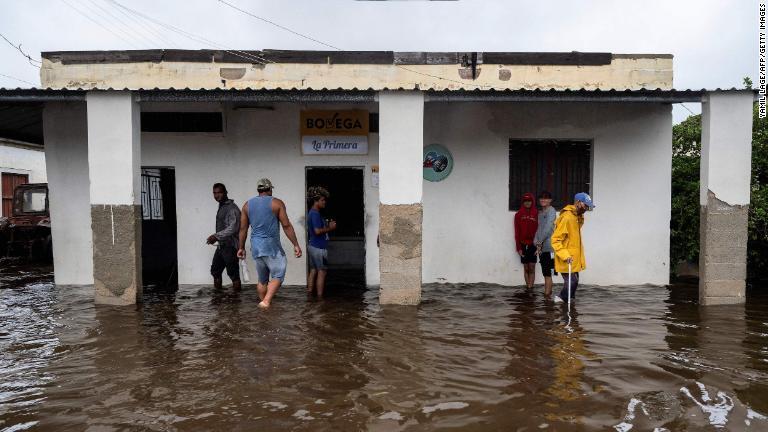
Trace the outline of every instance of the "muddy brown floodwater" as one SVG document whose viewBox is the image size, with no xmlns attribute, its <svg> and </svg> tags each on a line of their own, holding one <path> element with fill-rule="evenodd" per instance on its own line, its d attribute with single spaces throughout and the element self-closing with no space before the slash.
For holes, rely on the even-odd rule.
<svg viewBox="0 0 768 432">
<path fill-rule="evenodd" d="M 768 430 L 768 296 L 752 288 L 747 306 L 698 307 L 695 286 L 582 288 L 568 327 L 564 310 L 523 289 L 488 285 L 426 285 L 420 307 L 380 307 L 376 290 L 346 289 L 323 302 L 307 301 L 302 287 L 284 287 L 271 310 L 261 311 L 254 291 L 216 293 L 209 287 L 185 287 L 174 293 L 145 293 L 143 305 L 135 307 L 94 306 L 92 288 L 54 287 L 50 269 L 32 269 L 2 260 L 0 276 L 0 430 L 256 431 L 299 430 L 323 431 L 540 430 L 574 431 L 587 430 Z"/>
</svg>

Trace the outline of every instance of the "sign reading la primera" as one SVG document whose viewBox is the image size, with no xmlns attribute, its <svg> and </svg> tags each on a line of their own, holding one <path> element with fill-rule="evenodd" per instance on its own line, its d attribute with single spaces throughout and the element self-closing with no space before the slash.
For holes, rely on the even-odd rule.
<svg viewBox="0 0 768 432">
<path fill-rule="evenodd" d="M 300 118 L 301 126 L 302 154 L 307 155 L 363 155 L 368 154 L 368 147 L 369 119 L 368 112 L 364 110 L 307 110 L 301 111 Z"/>
</svg>

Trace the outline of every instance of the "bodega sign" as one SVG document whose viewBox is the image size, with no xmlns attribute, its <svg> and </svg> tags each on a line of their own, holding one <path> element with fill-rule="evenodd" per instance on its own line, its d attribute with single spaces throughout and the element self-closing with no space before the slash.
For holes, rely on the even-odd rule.
<svg viewBox="0 0 768 432">
<path fill-rule="evenodd" d="M 302 150 L 302 155 L 363 155 L 368 154 L 368 146 L 369 120 L 368 111 L 362 110 L 304 110 L 300 115 Z"/>
</svg>

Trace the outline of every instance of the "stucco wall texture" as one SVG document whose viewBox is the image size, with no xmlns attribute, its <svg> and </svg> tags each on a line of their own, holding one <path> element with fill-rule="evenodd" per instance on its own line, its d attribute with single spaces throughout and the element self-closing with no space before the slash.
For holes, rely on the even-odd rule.
<svg viewBox="0 0 768 432">
<path fill-rule="evenodd" d="M 86 103 L 49 102 L 45 106 L 43 120 L 45 143 L 46 166 L 49 184 L 49 207 L 51 215 L 51 227 L 53 240 L 54 276 L 55 283 L 61 285 L 86 285 L 93 284 L 93 264 L 91 224 L 91 213 L 89 193 L 88 152 Z"/>
<path fill-rule="evenodd" d="M 671 140 L 671 106 L 660 104 L 571 103 L 429 103 L 425 104 L 424 145 L 440 143 L 452 152 L 456 167 L 447 179 L 438 183 L 423 182 L 423 282 L 488 282 L 509 285 L 522 283 L 522 267 L 514 255 L 512 221 L 514 214 L 508 210 L 508 143 L 510 138 L 588 139 L 593 141 L 592 192 L 598 209 L 587 214 L 584 235 L 588 266 L 582 277 L 583 283 L 604 285 L 625 284 L 666 284 L 669 272 L 669 247 Z M 224 182 L 238 205 L 255 194 L 255 181 L 264 176 L 273 179 L 276 195 L 285 201 L 302 246 L 305 242 L 305 167 L 310 166 L 356 166 L 365 169 L 366 276 L 368 285 L 379 285 L 379 249 L 375 244 L 379 229 L 379 189 L 372 185 L 371 167 L 378 163 L 378 134 L 370 134 L 370 154 L 362 156 L 301 156 L 298 113 L 307 106 L 284 103 L 262 110 L 236 110 L 227 105 L 142 104 L 142 110 L 224 109 L 227 127 L 223 134 L 190 134 L 142 133 L 142 166 L 176 168 L 179 277 L 181 284 L 210 284 L 209 266 L 214 250 L 203 242 L 213 230 L 216 205 L 210 193 L 213 182 Z M 88 196 L 87 137 L 83 104 L 74 109 L 46 108 L 46 151 L 50 153 L 49 172 L 53 182 L 51 203 L 55 244 L 68 244 L 67 248 L 55 248 L 56 283 L 92 283 L 90 208 Z M 286 284 L 305 284 L 306 260 L 289 258 Z M 311 105 L 313 109 L 359 108 L 378 111 L 377 104 L 361 105 Z M 290 251 L 289 244 L 283 235 L 284 246 Z"/>
<path fill-rule="evenodd" d="M 328 88 L 359 89 L 460 89 L 564 89 L 671 89 L 673 82 L 672 56 L 614 57 L 609 65 L 513 65 L 491 64 L 480 65 L 475 79 L 464 79 L 461 73 L 464 68 L 456 64 L 419 64 L 415 65 L 274 63 L 260 64 L 197 62 L 157 62 L 66 64 L 44 58 L 40 74 L 42 87 L 98 89 L 180 88 L 207 89 L 215 88 L 316 89 Z"/>
<path fill-rule="evenodd" d="M 669 279 L 669 228 L 671 208 L 671 145 L 672 133 L 671 106 L 661 104 L 531 103 L 427 103 L 425 114 L 425 145 L 439 143 L 451 151 L 455 164 L 450 177 L 439 183 L 424 182 L 423 270 L 425 282 L 489 282 L 507 285 L 523 283 L 522 266 L 514 248 L 513 212 L 508 211 L 509 139 L 584 139 L 592 141 L 591 194 L 598 208 L 586 214 L 583 235 L 588 266 L 581 276 L 582 283 L 604 285 L 635 284 L 667 284 Z"/>
<path fill-rule="evenodd" d="M 217 205 L 211 194 L 211 187 L 216 181 L 227 185 L 230 197 L 241 207 L 247 199 L 256 195 L 256 181 L 263 177 L 270 178 L 274 185 L 274 195 L 285 202 L 288 215 L 294 226 L 300 244 L 305 248 L 306 234 L 305 168 L 309 166 L 350 166 L 364 168 L 366 261 L 366 276 L 368 284 L 379 284 L 379 256 L 376 240 L 378 233 L 378 189 L 372 185 L 371 168 L 378 163 L 378 134 L 369 135 L 369 154 L 356 156 L 302 156 L 299 123 L 300 110 L 305 106 L 284 103 L 271 105 L 273 109 L 239 110 L 217 104 L 148 104 L 142 107 L 147 110 L 190 109 L 225 110 L 226 131 L 222 134 L 198 134 L 142 133 L 142 165 L 152 167 L 175 167 L 176 176 L 179 270 L 179 283 L 184 284 L 211 283 L 210 264 L 215 248 L 205 245 L 205 238 L 215 231 L 215 217 Z M 288 268 L 285 283 L 295 285 L 306 283 L 306 255 L 300 259 L 288 256 Z M 376 104 L 364 105 L 312 105 L 311 109 L 330 109 L 353 108 L 376 111 Z M 283 246 L 286 251 L 292 250 L 290 242 L 281 234 Z M 248 259 L 249 273 L 253 279 L 256 274 L 253 262 Z M 344 199 L 332 190 L 332 199 Z"/>
<path fill-rule="evenodd" d="M 22 144 L 17 145 L 12 141 L 8 141 L 0 139 L 0 173 L 24 174 L 29 176 L 29 183 L 43 183 L 47 181 L 44 148 L 37 146 L 25 146 Z"/>
<path fill-rule="evenodd" d="M 421 204 L 399 205 L 387 205 L 381 204 L 379 208 L 381 241 L 380 259 L 381 277 L 380 303 L 385 304 L 397 304 L 414 305 L 419 303 L 421 299 L 422 271 L 422 224 L 423 214 Z"/>
<path fill-rule="evenodd" d="M 91 221 L 93 242 L 94 284 L 97 303 L 119 305 L 133 304 L 141 299 L 142 286 L 141 229 L 141 206 L 135 205 L 91 205 Z"/>
</svg>

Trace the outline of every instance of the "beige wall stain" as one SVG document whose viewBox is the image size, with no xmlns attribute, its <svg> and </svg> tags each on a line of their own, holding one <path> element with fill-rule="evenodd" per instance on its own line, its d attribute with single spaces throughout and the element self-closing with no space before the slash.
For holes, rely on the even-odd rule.
<svg viewBox="0 0 768 432">
<path fill-rule="evenodd" d="M 200 89 L 228 88 L 283 89 L 371 89 L 375 90 L 404 88 L 411 89 L 460 90 L 480 90 L 555 89 L 559 90 L 596 89 L 671 89 L 673 85 L 672 57 L 614 58 L 609 65 L 591 66 L 549 65 L 504 65 L 486 64 L 481 67 L 487 71 L 475 77 L 460 73 L 464 68 L 459 64 L 441 65 L 321 64 L 275 63 L 246 65 L 242 63 L 182 62 L 158 62 L 79 64 L 64 64 L 44 58 L 41 70 L 41 85 L 48 88 L 119 89 L 185 88 Z"/>
</svg>

